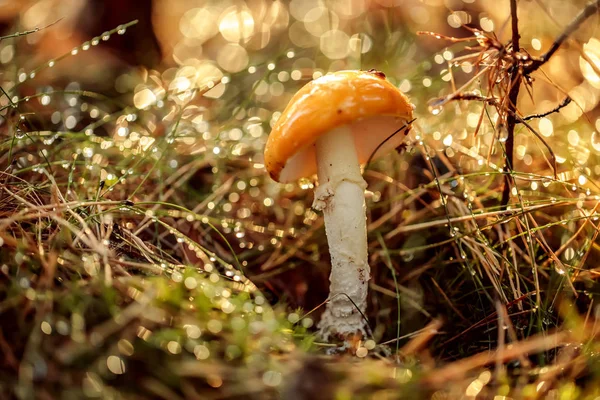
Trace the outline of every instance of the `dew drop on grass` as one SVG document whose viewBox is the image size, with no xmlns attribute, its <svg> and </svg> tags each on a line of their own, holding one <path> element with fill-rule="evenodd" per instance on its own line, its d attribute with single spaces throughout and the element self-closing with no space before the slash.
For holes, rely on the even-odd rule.
<svg viewBox="0 0 600 400">
<path fill-rule="evenodd" d="M 204 345 L 196 345 L 194 348 L 193 352 L 197 359 L 201 360 L 205 360 L 206 359 L 210 356 L 210 352 L 208 348 Z"/>
<path fill-rule="evenodd" d="M 302 319 L 302 326 L 305 328 L 310 328 L 314 323 L 312 319 L 310 318 L 306 318 Z"/>
<path fill-rule="evenodd" d="M 356 350 L 356 356 L 360 358 L 363 358 L 367 356 L 368 354 L 368 349 L 364 347 L 361 347 Z"/>
<path fill-rule="evenodd" d="M 505 143 L 507 141 L 508 137 L 508 128 L 507 130 L 506 126 L 503 125 L 498 128 L 498 139 L 501 143 Z"/>
<path fill-rule="evenodd" d="M 565 251 L 565 259 L 568 261 L 572 260 L 575 256 L 575 250 L 572 248 L 574 247 L 568 247 Z M 563 272 L 564 274 L 564 271 Z"/>
<path fill-rule="evenodd" d="M 300 317 L 297 313 L 290 313 L 287 318 L 290 323 L 294 324 L 299 321 Z"/>
<path fill-rule="evenodd" d="M 20 139 L 24 138 L 25 137 L 25 133 L 19 128 L 18 127 L 15 131 L 15 138 Z"/>
<path fill-rule="evenodd" d="M 414 253 L 407 253 L 402 255 L 402 260 L 405 262 L 410 262 L 414 257 Z"/>
<path fill-rule="evenodd" d="M 40 326 L 40 328 L 44 334 L 49 335 L 52 333 L 52 326 L 47 321 L 43 321 Z"/>
<path fill-rule="evenodd" d="M 182 274 L 176 271 L 174 271 L 171 276 L 171 277 L 174 282 L 178 282 L 178 283 L 182 281 L 183 279 L 183 278 Z"/>
<path fill-rule="evenodd" d="M 126 367 L 124 362 L 120 357 L 113 355 L 112 355 L 107 358 L 107 367 L 113 374 L 118 375 L 124 374 L 126 371 Z"/>
</svg>

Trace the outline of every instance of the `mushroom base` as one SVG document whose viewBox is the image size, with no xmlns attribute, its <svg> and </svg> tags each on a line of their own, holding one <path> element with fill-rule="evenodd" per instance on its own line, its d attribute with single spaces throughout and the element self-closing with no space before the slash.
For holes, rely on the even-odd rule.
<svg viewBox="0 0 600 400">
<path fill-rule="evenodd" d="M 367 305 L 368 282 L 370 278 L 370 269 L 368 265 L 366 215 L 364 192 L 367 184 L 362 177 L 352 134 L 350 127 L 341 127 L 333 130 L 320 138 L 316 143 L 319 185 L 315 192 L 313 208 L 323 211 L 327 238 L 331 257 L 330 294 L 326 310 L 319 324 L 319 328 L 323 337 L 327 338 L 332 334 L 346 335 L 358 332 L 365 333 L 366 322 L 363 316 Z"/>
</svg>

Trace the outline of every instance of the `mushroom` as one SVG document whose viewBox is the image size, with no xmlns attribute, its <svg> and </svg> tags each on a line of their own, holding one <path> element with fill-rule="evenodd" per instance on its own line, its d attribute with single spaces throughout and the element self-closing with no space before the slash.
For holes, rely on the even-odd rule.
<svg viewBox="0 0 600 400">
<path fill-rule="evenodd" d="M 365 318 L 370 268 L 368 264 L 365 192 L 367 185 L 362 176 L 360 165 L 377 158 L 402 144 L 409 129 L 414 107 L 400 90 L 388 81 L 382 72 L 370 71 L 341 71 L 325 75 L 308 83 L 295 94 L 275 124 L 268 138 L 264 154 L 265 166 L 273 180 L 280 182 L 291 182 L 317 174 L 319 184 L 314 193 L 313 209 L 323 211 L 331 260 L 330 291 L 329 302 L 318 326 L 323 337 L 327 339 L 333 334 L 345 337 L 360 333 L 365 334 Z"/>
</svg>

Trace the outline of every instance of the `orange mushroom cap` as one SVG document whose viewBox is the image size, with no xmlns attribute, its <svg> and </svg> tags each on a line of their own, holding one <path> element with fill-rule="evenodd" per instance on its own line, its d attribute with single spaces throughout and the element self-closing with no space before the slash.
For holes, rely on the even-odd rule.
<svg viewBox="0 0 600 400">
<path fill-rule="evenodd" d="M 362 165 L 371 158 L 376 159 L 401 144 L 408 129 L 386 141 L 392 133 L 412 120 L 413 106 L 402 92 L 386 79 L 382 72 L 372 71 L 340 71 L 323 76 L 308 83 L 295 94 L 275 124 L 268 138 L 264 153 L 265 167 L 274 181 L 287 182 L 314 175 L 317 170 L 315 149 L 314 145 L 318 138 L 333 129 L 347 124 L 352 130 L 359 161 Z"/>
</svg>

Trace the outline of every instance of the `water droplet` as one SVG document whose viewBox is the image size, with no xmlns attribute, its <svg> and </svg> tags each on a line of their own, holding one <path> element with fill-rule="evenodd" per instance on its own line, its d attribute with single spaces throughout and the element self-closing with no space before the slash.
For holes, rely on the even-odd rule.
<svg viewBox="0 0 600 400">
<path fill-rule="evenodd" d="M 453 141 L 453 138 L 451 134 L 449 134 L 445 136 L 442 142 L 445 146 L 451 146 Z"/>
<path fill-rule="evenodd" d="M 18 127 L 15 131 L 15 135 L 14 133 L 15 138 L 20 139 L 24 138 L 25 137 L 25 133 L 19 128 Z"/>
<path fill-rule="evenodd" d="M 498 140 L 502 143 L 506 142 L 508 138 L 508 131 L 505 125 L 500 125 L 498 128 Z"/>
<path fill-rule="evenodd" d="M 575 256 L 575 249 L 574 251 L 573 247 L 568 247 L 565 251 L 564 255 L 566 260 L 568 261 L 572 260 Z M 564 274 L 564 271 L 563 272 Z"/>
<path fill-rule="evenodd" d="M 441 106 L 429 106 L 428 109 L 430 113 L 434 115 L 438 115 L 443 111 L 443 107 Z"/>
<path fill-rule="evenodd" d="M 125 34 L 126 30 L 126 28 L 122 26 L 120 26 L 117 32 L 120 36 L 121 35 Z"/>
</svg>

